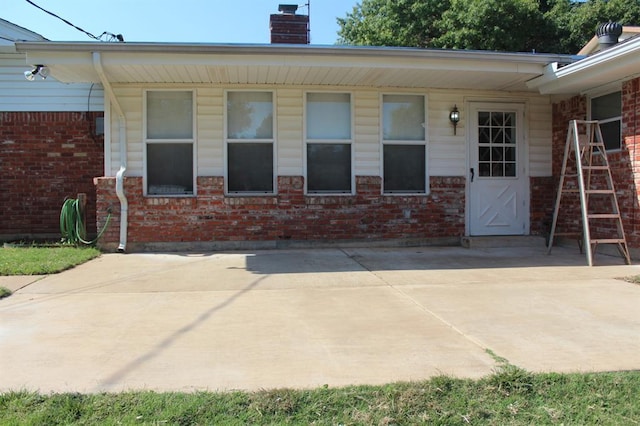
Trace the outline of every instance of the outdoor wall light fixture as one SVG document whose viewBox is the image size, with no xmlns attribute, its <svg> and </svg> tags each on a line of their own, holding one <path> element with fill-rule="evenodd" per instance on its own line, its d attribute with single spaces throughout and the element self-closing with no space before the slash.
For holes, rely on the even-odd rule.
<svg viewBox="0 0 640 426">
<path fill-rule="evenodd" d="M 449 115 L 449 119 L 453 125 L 454 133 L 454 135 L 456 135 L 456 131 L 457 125 L 460 119 L 460 114 L 456 104 L 454 106 Z"/>
<path fill-rule="evenodd" d="M 29 81 L 34 81 L 36 75 L 39 75 L 44 79 L 49 76 L 49 70 L 46 66 L 42 65 L 35 65 L 32 71 L 25 71 L 24 74 L 25 78 Z"/>
</svg>

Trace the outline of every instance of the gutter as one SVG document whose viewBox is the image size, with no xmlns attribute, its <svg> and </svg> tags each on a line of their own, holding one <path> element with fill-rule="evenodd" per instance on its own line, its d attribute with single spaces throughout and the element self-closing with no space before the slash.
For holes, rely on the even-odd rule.
<svg viewBox="0 0 640 426">
<path fill-rule="evenodd" d="M 344 57 L 350 59 L 356 57 L 417 59 L 470 60 L 474 61 L 478 60 L 538 64 L 547 64 L 553 62 L 569 64 L 581 58 L 573 55 L 546 53 L 512 52 L 472 50 L 401 47 L 313 45 L 267 44 L 237 44 L 138 42 L 117 43 L 107 42 L 66 42 L 34 41 L 16 43 L 17 50 L 24 52 L 35 52 L 39 51 L 54 52 L 118 52 L 138 54 L 143 53 L 224 55 L 247 56 L 257 55 L 292 56 Z"/>
<path fill-rule="evenodd" d="M 126 119 L 121 107 L 118 102 L 116 97 L 103 69 L 100 52 L 92 52 L 93 65 L 101 81 L 105 93 L 108 97 L 111 105 L 114 109 L 118 117 L 119 127 L 120 166 L 120 168 L 116 175 L 116 193 L 120 203 L 120 237 L 117 251 L 121 253 L 125 252 L 127 241 L 128 213 L 128 202 L 124 190 L 124 177 L 127 167 Z"/>
</svg>

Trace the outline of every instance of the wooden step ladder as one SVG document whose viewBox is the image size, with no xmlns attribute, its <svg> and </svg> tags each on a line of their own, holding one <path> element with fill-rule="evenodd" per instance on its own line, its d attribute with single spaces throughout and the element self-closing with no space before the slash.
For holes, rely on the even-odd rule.
<svg viewBox="0 0 640 426">
<path fill-rule="evenodd" d="M 548 244 L 548 254 L 551 253 L 555 238 L 560 236 L 577 237 L 581 252 L 584 247 L 589 266 L 593 266 L 593 256 L 599 244 L 616 244 L 619 251 L 626 263 L 630 265 L 630 257 L 610 168 L 607 158 L 604 142 L 598 121 L 571 120 L 568 129 L 563 161 L 550 234 Z M 570 193 L 578 193 L 581 212 L 582 232 L 556 232 L 563 196 Z M 610 232 L 615 228 L 615 235 L 592 237 L 592 225 L 594 220 Z M 602 234 L 602 230 L 597 233 Z"/>
</svg>

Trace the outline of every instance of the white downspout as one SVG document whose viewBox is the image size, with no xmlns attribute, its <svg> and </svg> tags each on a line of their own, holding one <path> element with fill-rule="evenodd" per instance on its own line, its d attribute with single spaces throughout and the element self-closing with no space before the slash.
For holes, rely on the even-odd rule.
<svg viewBox="0 0 640 426">
<path fill-rule="evenodd" d="M 103 86 L 104 92 L 108 97 L 111 105 L 114 109 L 118 117 L 119 127 L 120 166 L 120 168 L 116 175 L 116 193 L 120 203 L 120 238 L 119 245 L 117 249 L 118 252 L 125 252 L 127 241 L 128 209 L 128 202 L 124 190 L 124 177 L 127 167 L 126 121 L 125 116 L 119 104 L 102 66 L 101 57 L 99 52 L 92 53 L 94 67 L 100 79 Z"/>
</svg>

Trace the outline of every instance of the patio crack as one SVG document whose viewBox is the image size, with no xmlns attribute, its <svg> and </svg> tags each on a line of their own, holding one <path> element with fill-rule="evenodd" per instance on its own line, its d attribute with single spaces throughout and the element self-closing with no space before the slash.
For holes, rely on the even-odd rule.
<svg viewBox="0 0 640 426">
<path fill-rule="evenodd" d="M 422 304 L 417 300 L 405 292 L 399 287 L 384 279 L 384 277 L 380 275 L 359 260 L 359 256 L 347 253 L 344 249 L 340 249 L 344 254 L 374 276 L 388 287 L 397 293 L 398 295 L 406 300 L 428 315 L 431 316 L 473 344 L 477 346 L 487 353 L 493 353 L 492 349 L 484 345 L 481 341 L 466 333 L 454 324 L 433 311 Z"/>
</svg>

